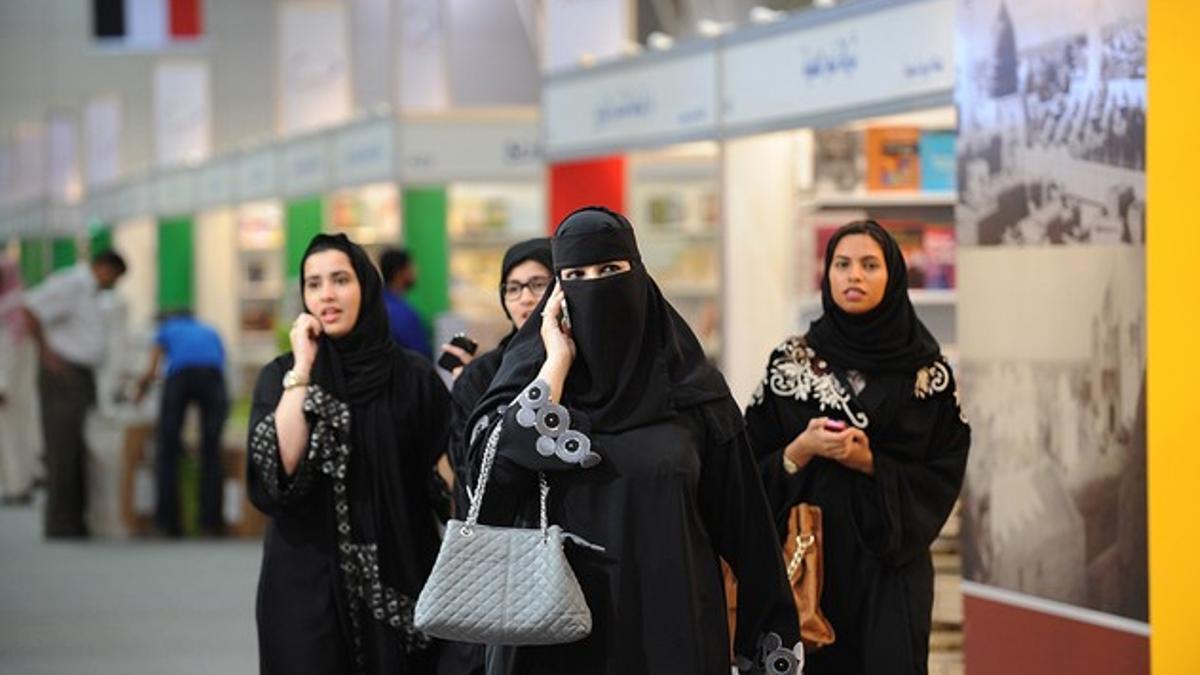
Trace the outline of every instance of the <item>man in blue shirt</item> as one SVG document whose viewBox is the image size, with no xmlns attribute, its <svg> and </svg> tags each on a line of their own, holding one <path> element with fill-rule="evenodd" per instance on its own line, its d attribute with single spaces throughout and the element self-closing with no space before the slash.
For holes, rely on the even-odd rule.
<svg viewBox="0 0 1200 675">
<path fill-rule="evenodd" d="M 186 409 L 191 402 L 199 405 L 201 417 L 200 527 L 203 534 L 220 537 L 224 528 L 222 513 L 223 484 L 220 457 L 222 431 L 229 407 L 224 378 L 225 353 L 219 334 L 211 327 L 197 320 L 185 310 L 165 314 L 160 326 L 147 370 L 139 380 L 135 400 L 140 401 L 158 373 L 160 361 L 165 357 L 167 364 L 166 378 L 162 394 L 155 466 L 157 489 L 155 523 L 160 535 L 177 538 L 181 533 L 178 481 L 178 462 L 183 450 L 181 435 Z"/>
<path fill-rule="evenodd" d="M 401 346 L 416 352 L 431 360 L 433 356 L 430 342 L 420 318 L 404 296 L 415 283 L 416 272 L 409 255 L 404 249 L 391 249 L 384 252 L 380 259 L 380 266 L 385 286 L 384 297 L 393 339 Z"/>
</svg>

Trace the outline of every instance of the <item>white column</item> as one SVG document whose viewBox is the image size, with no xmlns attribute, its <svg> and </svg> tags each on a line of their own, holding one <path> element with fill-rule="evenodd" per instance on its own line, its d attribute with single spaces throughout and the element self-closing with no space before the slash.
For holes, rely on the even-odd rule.
<svg viewBox="0 0 1200 675">
<path fill-rule="evenodd" d="M 795 177 L 794 142 L 790 134 L 780 133 L 729 141 L 724 148 L 722 173 L 723 187 L 723 368 L 735 399 L 744 406 L 761 377 L 770 351 L 793 330 L 795 246 Z"/>
</svg>

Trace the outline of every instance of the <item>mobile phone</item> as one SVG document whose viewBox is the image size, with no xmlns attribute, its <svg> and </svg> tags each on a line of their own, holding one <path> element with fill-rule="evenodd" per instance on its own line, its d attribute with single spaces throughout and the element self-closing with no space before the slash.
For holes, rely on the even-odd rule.
<svg viewBox="0 0 1200 675">
<path fill-rule="evenodd" d="M 824 425 L 825 430 L 833 432 L 840 432 L 846 429 L 846 423 L 839 420 L 831 420 L 826 421 Z"/>
<path fill-rule="evenodd" d="M 478 347 L 477 343 L 464 333 L 458 333 L 450 340 L 450 344 L 463 350 L 472 355 L 476 353 Z M 447 351 L 443 351 L 438 360 L 437 365 L 445 370 L 450 371 L 464 364 L 459 357 Z"/>
<path fill-rule="evenodd" d="M 568 330 L 571 328 L 571 323 L 566 299 L 564 298 L 561 302 L 561 312 L 559 324 L 561 329 Z"/>
</svg>

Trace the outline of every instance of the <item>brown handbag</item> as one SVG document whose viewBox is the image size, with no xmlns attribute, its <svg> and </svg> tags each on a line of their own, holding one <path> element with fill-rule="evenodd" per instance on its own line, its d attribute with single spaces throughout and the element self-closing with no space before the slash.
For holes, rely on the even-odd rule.
<svg viewBox="0 0 1200 675">
<path fill-rule="evenodd" d="M 787 535 L 782 548 L 787 573 L 797 611 L 801 633 L 801 641 L 807 651 L 813 651 L 833 643 L 835 639 L 834 629 L 819 608 L 823 581 L 823 546 L 822 515 L 820 507 L 806 503 L 799 503 L 789 511 L 787 523 Z M 723 564 L 731 642 L 736 626 L 736 614 L 737 582 L 730 568 Z"/>
</svg>

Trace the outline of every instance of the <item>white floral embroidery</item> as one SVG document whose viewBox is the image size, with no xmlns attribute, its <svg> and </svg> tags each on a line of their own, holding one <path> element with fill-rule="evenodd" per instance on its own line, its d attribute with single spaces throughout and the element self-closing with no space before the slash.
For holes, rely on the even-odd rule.
<svg viewBox="0 0 1200 675">
<path fill-rule="evenodd" d="M 830 409 L 841 411 L 851 423 L 860 428 L 867 428 L 869 420 L 865 414 L 850 407 L 851 395 L 823 360 L 818 359 L 815 353 L 800 336 L 792 336 L 776 350 L 777 355 L 769 364 L 766 377 L 752 398 L 752 405 L 761 404 L 765 386 L 777 396 L 803 401 L 815 401 L 823 412 Z"/>
<path fill-rule="evenodd" d="M 934 394 L 944 392 L 947 388 L 951 380 L 950 372 L 948 366 L 939 359 L 931 364 L 918 370 L 914 385 L 914 396 L 921 400 L 928 398 Z"/>
<path fill-rule="evenodd" d="M 914 397 L 919 400 L 925 400 L 936 394 L 944 392 L 948 389 L 952 380 L 949 366 L 940 359 L 930 365 L 918 370 L 914 384 Z M 953 394 L 959 418 L 964 424 L 969 423 L 963 410 L 957 382 L 955 382 Z"/>
<path fill-rule="evenodd" d="M 969 423 L 962 406 L 958 388 L 956 383 L 954 392 L 954 396 L 959 418 L 964 424 L 969 424 Z"/>
</svg>

